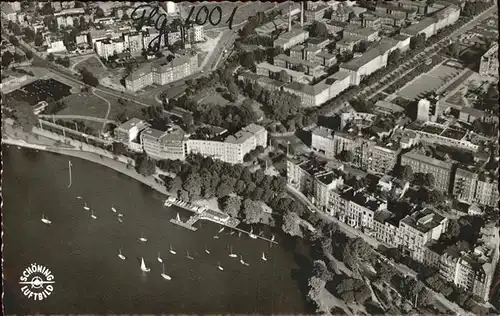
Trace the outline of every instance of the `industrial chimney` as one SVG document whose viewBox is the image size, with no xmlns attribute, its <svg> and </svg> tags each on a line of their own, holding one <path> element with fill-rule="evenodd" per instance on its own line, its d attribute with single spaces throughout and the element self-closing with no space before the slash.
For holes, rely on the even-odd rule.
<svg viewBox="0 0 500 316">
<path fill-rule="evenodd" d="M 301 28 L 302 26 L 303 28 L 304 16 L 304 1 L 301 1 L 300 17 Z"/>
<path fill-rule="evenodd" d="M 292 23 L 291 20 L 291 16 L 292 4 L 290 1 L 289 6 L 289 11 L 288 26 L 288 32 L 292 31 L 291 30 Z"/>
</svg>

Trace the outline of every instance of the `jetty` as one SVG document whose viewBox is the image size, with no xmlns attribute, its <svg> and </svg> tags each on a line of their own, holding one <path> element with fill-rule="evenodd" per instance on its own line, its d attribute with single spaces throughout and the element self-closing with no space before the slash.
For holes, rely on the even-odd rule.
<svg viewBox="0 0 500 316">
<path fill-rule="evenodd" d="M 178 217 L 177 218 L 173 218 L 169 221 L 172 223 L 195 232 L 197 229 L 194 225 L 197 221 L 202 220 L 207 220 L 243 233 L 250 236 L 250 232 L 244 230 L 236 227 L 241 223 L 238 219 L 233 218 L 226 214 L 221 212 L 192 205 L 191 203 L 180 201 L 175 198 L 170 196 L 165 202 L 165 206 L 173 205 L 195 213 L 194 215 L 190 216 L 188 220 L 184 222 Z M 278 244 L 277 242 L 267 238 L 259 235 L 257 238 L 273 244 Z"/>
</svg>

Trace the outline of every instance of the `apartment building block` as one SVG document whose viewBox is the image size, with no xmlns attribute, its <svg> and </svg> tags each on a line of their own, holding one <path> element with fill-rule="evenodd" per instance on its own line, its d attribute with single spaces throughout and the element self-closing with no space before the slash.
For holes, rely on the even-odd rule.
<svg viewBox="0 0 500 316">
<path fill-rule="evenodd" d="M 142 151 L 141 143 L 139 137 L 140 133 L 149 127 L 150 125 L 146 122 L 137 118 L 133 118 L 115 128 L 114 133 L 115 140 L 122 143 L 127 146 L 131 149 L 135 151 Z"/>
<path fill-rule="evenodd" d="M 445 193 L 449 193 L 450 181 L 452 173 L 453 163 L 452 161 L 442 161 L 425 155 L 415 151 L 411 151 L 406 153 L 401 156 L 401 166 L 409 165 L 412 169 L 414 173 L 431 173 L 434 177 L 434 187 Z"/>
<path fill-rule="evenodd" d="M 274 47 L 280 47 L 284 50 L 286 50 L 294 46 L 305 42 L 309 37 L 309 32 L 301 29 L 292 29 L 291 31 L 281 34 L 274 42 Z"/>
<path fill-rule="evenodd" d="M 467 168 L 457 168 L 455 175 L 455 179 L 453 188 L 453 192 L 457 197 L 459 199 L 468 203 L 475 203 L 495 207 L 499 200 L 498 183 L 497 179 L 498 175 L 470 166 Z"/>
<path fill-rule="evenodd" d="M 334 131 L 325 127 L 319 126 L 314 128 L 311 132 L 311 149 L 312 149 L 323 154 L 328 158 L 331 159 L 335 158 L 334 145 Z"/>
<path fill-rule="evenodd" d="M 127 89 L 135 92 L 149 85 L 153 84 L 164 85 L 179 80 L 192 74 L 198 69 L 198 55 L 189 53 L 185 55 L 176 56 L 173 60 L 168 61 L 164 59 L 153 62 L 149 65 L 135 71 L 128 76 L 125 80 L 125 84 Z"/>
<path fill-rule="evenodd" d="M 178 127 L 173 126 L 166 131 L 162 131 L 151 128 L 145 129 L 141 134 L 141 143 L 147 155 L 154 159 L 163 160 L 161 159 L 184 160 L 188 153 L 187 142 L 183 131 Z"/>
<path fill-rule="evenodd" d="M 489 76 L 493 77 L 498 78 L 499 61 L 498 56 L 498 43 L 494 43 L 492 47 L 481 57 L 479 73 L 483 76 Z"/>
</svg>

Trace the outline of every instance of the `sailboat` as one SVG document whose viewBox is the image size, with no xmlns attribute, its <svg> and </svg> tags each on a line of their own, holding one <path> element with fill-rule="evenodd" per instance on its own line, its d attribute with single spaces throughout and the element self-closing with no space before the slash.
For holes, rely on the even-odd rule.
<svg viewBox="0 0 500 316">
<path fill-rule="evenodd" d="M 123 223 L 123 221 L 121 217 L 119 217 L 117 218 L 120 223 Z"/>
<path fill-rule="evenodd" d="M 165 273 L 165 268 L 163 263 L 162 267 L 162 271 L 161 276 L 166 280 L 171 280 L 171 277 Z"/>
<path fill-rule="evenodd" d="M 80 196 L 75 197 L 78 199 L 82 199 L 82 197 Z"/>
<path fill-rule="evenodd" d="M 127 258 L 121 253 L 121 249 L 119 249 L 119 253 L 118 256 L 121 260 L 125 260 Z"/>
<path fill-rule="evenodd" d="M 245 263 L 242 257 L 242 254 L 240 257 L 240 263 L 244 265 L 245 265 Z"/>
<path fill-rule="evenodd" d="M 163 261 L 161 257 L 160 256 L 160 252 L 158 252 L 158 254 L 157 258 L 158 262 L 163 263 Z"/>
<path fill-rule="evenodd" d="M 150 272 L 151 269 L 146 267 L 144 259 L 141 256 L 141 271 L 146 272 Z"/>
<path fill-rule="evenodd" d="M 89 206 L 88 208 L 86 201 L 85 204 L 83 208 L 86 210 L 90 210 Z"/>
<path fill-rule="evenodd" d="M 186 250 L 186 257 L 191 260 L 195 259 L 191 256 L 190 255 L 188 250 Z"/>
<path fill-rule="evenodd" d="M 123 214 L 121 213 L 118 214 L 119 217 L 123 217 Z"/>
<path fill-rule="evenodd" d="M 220 262 L 218 262 L 218 269 L 222 271 L 225 269 L 220 265 Z"/>
<path fill-rule="evenodd" d="M 205 252 L 208 254 L 210 254 L 210 252 L 207 248 L 206 246 L 205 248 Z"/>
<path fill-rule="evenodd" d="M 274 233 L 271 238 L 271 241 L 274 242 L 275 238 Z"/>
<path fill-rule="evenodd" d="M 256 239 L 257 237 L 257 236 L 253 234 L 253 229 L 252 227 L 249 233 L 249 237 L 253 239 Z"/>
<path fill-rule="evenodd" d="M 44 214 L 42 212 L 42 216 L 41 221 L 45 224 L 51 224 L 51 221 L 49 219 L 45 218 Z"/>
<path fill-rule="evenodd" d="M 261 259 L 264 261 L 267 261 L 267 259 L 264 252 L 263 251 Z"/>
<path fill-rule="evenodd" d="M 171 254 L 174 254 L 175 256 L 176 252 L 172 247 L 170 244 L 170 250 L 169 250 Z"/>
<path fill-rule="evenodd" d="M 223 232 L 225 228 L 226 227 L 222 227 L 218 232 L 219 233 Z"/>
<path fill-rule="evenodd" d="M 91 211 L 91 218 L 93 219 L 97 219 L 96 214 L 95 216 L 92 210 Z"/>
<path fill-rule="evenodd" d="M 215 239 L 219 239 L 219 236 L 218 235 L 214 235 L 213 238 Z"/>
<path fill-rule="evenodd" d="M 111 210 L 115 213 L 118 211 L 113 207 L 111 207 Z"/>
<path fill-rule="evenodd" d="M 142 242 L 147 242 L 147 237 L 146 239 L 143 235 L 143 233 L 141 233 L 141 237 L 138 239 Z"/>
<path fill-rule="evenodd" d="M 230 257 L 234 258 L 238 256 L 232 252 L 232 246 L 230 246 L 230 252 L 229 257 Z"/>
</svg>

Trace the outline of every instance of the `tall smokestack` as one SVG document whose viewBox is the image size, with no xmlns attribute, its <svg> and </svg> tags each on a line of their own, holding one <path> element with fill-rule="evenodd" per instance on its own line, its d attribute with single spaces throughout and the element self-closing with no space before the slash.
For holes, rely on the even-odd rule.
<svg viewBox="0 0 500 316">
<path fill-rule="evenodd" d="M 301 27 L 303 27 L 304 17 L 304 1 L 301 1 L 300 18 Z"/>
<path fill-rule="evenodd" d="M 291 14 L 292 4 L 290 1 L 289 8 L 289 12 L 288 27 L 288 33 L 289 31 L 290 33 L 292 24 L 291 19 Z"/>
</svg>

